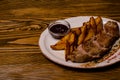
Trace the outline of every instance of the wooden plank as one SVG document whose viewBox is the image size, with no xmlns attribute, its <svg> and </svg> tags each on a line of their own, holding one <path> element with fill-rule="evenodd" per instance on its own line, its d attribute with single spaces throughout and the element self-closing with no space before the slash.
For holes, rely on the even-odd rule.
<svg viewBox="0 0 120 80">
<path fill-rule="evenodd" d="M 44 57 L 38 45 L 38 41 L 41 33 L 47 28 L 47 26 L 50 22 L 55 20 L 78 16 L 100 16 L 110 18 L 116 20 L 120 22 L 120 11 L 119 9 L 120 5 L 120 1 L 116 0 L 64 0 L 10 0 L 0 0 L 0 80 L 52 80 L 119 80 L 120 78 L 120 67 L 119 63 L 116 64 L 105 68 L 95 69 L 83 70 L 85 69 L 75 69 L 62 66 L 59 65 L 51 61 Z"/>
</svg>

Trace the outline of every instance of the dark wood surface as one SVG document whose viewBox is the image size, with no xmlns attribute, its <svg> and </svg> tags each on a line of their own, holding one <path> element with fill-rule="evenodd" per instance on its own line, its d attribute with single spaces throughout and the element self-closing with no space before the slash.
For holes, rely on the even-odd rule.
<svg viewBox="0 0 120 80">
<path fill-rule="evenodd" d="M 0 80 L 120 80 L 120 63 L 117 63 L 111 66 L 105 68 L 95 69 L 76 69 L 65 67 L 59 65 L 54 63 L 43 56 L 41 50 L 39 49 L 38 42 L 40 34 L 46 29 L 48 24 L 52 21 L 60 19 L 63 19 L 76 16 L 100 16 L 110 18 L 116 20 L 120 22 L 120 1 L 118 0 L 0 0 Z"/>
</svg>

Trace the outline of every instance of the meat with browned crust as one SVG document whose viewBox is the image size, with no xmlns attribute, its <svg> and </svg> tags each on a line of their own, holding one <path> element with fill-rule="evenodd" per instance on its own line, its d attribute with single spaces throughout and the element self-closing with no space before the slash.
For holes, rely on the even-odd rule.
<svg viewBox="0 0 120 80">
<path fill-rule="evenodd" d="M 112 46 L 119 37 L 119 27 L 117 23 L 112 21 L 108 21 L 104 26 L 104 30 L 95 36 L 94 36 L 89 40 L 79 45 L 75 51 L 73 51 L 71 55 L 68 55 L 70 60 L 74 62 L 84 62 L 92 60 L 98 58 L 102 57 L 104 54 L 108 54 L 107 53 L 111 48 Z"/>
</svg>

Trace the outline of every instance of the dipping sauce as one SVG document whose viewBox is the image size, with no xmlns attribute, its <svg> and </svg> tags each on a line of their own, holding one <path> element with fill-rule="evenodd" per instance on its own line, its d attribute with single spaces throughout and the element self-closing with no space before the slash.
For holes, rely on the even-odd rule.
<svg viewBox="0 0 120 80">
<path fill-rule="evenodd" d="M 64 36 L 69 33 L 70 29 L 70 25 L 67 21 L 63 20 L 60 20 L 53 22 L 49 24 L 48 28 L 49 32 L 54 38 L 59 39 L 63 37 Z"/>
<path fill-rule="evenodd" d="M 50 28 L 50 32 L 51 31 L 54 33 L 59 33 L 63 34 L 67 32 L 68 31 L 68 27 L 64 25 L 60 24 L 58 24 L 53 26 Z"/>
</svg>

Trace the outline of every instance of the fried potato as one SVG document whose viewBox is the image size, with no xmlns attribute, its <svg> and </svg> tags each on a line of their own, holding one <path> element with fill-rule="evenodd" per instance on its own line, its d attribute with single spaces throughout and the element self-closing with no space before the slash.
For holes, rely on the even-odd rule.
<svg viewBox="0 0 120 80">
<path fill-rule="evenodd" d="M 79 35 L 77 44 L 79 45 L 80 44 L 83 42 L 86 36 L 87 32 L 87 25 L 85 23 L 81 28 L 81 34 Z"/>
<path fill-rule="evenodd" d="M 66 39 L 67 41 L 69 37 L 72 33 L 71 32 L 69 33 L 61 39 L 56 43 L 55 44 L 50 46 L 53 50 L 64 50 L 65 49 L 66 41 Z"/>
<path fill-rule="evenodd" d="M 72 44 L 68 41 L 70 40 L 66 40 L 65 53 L 65 59 L 67 62 L 70 58 L 72 54 L 72 52 L 76 49 L 75 45 L 76 46 L 73 42 Z M 70 38 L 70 37 L 69 36 L 69 38 Z"/>
<path fill-rule="evenodd" d="M 97 34 L 101 32 L 103 29 L 103 22 L 100 16 L 98 16 L 95 20 L 97 27 Z"/>
<path fill-rule="evenodd" d="M 54 50 L 64 50 L 65 48 L 65 44 L 67 43 L 61 43 L 63 44 L 58 45 L 60 44 L 51 45 L 50 47 Z"/>
<path fill-rule="evenodd" d="M 75 36 L 80 34 L 81 33 L 80 28 L 81 27 L 76 27 L 78 28 L 72 28 L 70 33 L 69 33 L 61 39 L 55 44 L 50 46 L 53 50 L 64 50 L 65 49 L 66 41 L 67 39 L 71 45 L 74 41 L 75 40 Z"/>
<path fill-rule="evenodd" d="M 71 45 L 75 40 L 75 34 L 72 32 L 71 32 L 65 36 L 54 45 L 49 46 L 54 50 L 64 50 L 65 49 L 66 41 L 67 39 Z"/>
<path fill-rule="evenodd" d="M 76 38 L 75 33 L 72 32 L 71 35 L 69 35 L 68 41 L 70 45 L 74 43 L 75 39 Z"/>
<path fill-rule="evenodd" d="M 95 35 L 93 29 L 90 25 L 90 24 L 87 23 L 87 34 L 84 40 L 84 42 L 88 40 L 93 36 Z"/>
<path fill-rule="evenodd" d="M 69 33 L 61 39 L 56 43 L 55 44 L 50 46 L 53 50 L 65 50 L 67 53 L 72 51 L 80 44 L 88 40 L 93 36 L 97 34 L 103 30 L 103 22 L 101 18 L 101 17 L 98 16 L 98 17 L 94 19 L 94 17 L 90 17 L 89 21 L 88 22 L 84 22 L 82 27 L 71 28 L 71 29 L 70 33 Z M 68 46 L 69 45 L 68 49 L 67 50 L 68 50 L 70 51 L 66 51 L 66 46 L 67 45 Z"/>
<path fill-rule="evenodd" d="M 69 60 L 68 56 L 70 55 L 70 45 L 68 41 L 69 40 L 66 40 L 65 51 L 65 60 L 68 61 Z"/>
<path fill-rule="evenodd" d="M 87 29 L 88 35 L 87 33 L 86 37 L 84 41 L 87 41 L 88 40 L 93 36 L 97 34 L 103 30 L 103 22 L 100 16 L 99 16 L 95 19 L 92 17 L 91 17 L 89 22 L 85 23 L 87 24 Z"/>
<path fill-rule="evenodd" d="M 76 35 L 80 35 L 81 33 L 81 27 L 75 27 L 77 28 L 72 28 L 71 31 L 76 33 Z"/>
<path fill-rule="evenodd" d="M 96 23 L 94 17 L 90 17 L 90 18 L 89 22 L 93 30 L 95 35 L 97 34 L 97 28 Z"/>
</svg>

